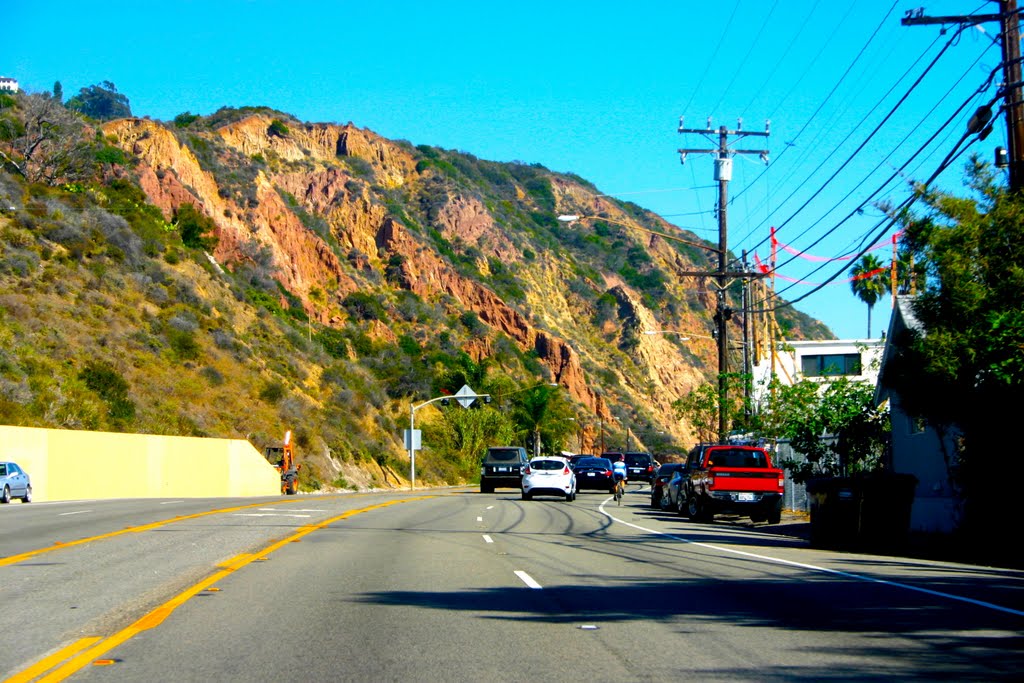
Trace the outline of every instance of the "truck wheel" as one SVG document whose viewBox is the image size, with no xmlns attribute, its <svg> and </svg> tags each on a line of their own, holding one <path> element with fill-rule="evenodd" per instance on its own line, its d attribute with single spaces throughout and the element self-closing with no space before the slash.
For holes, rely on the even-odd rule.
<svg viewBox="0 0 1024 683">
<path fill-rule="evenodd" d="M 767 518 L 767 524 L 779 524 L 781 521 L 781 509 L 774 509 L 768 513 Z"/>
<path fill-rule="evenodd" d="M 297 490 L 296 482 L 295 479 L 288 479 L 285 483 L 285 491 L 286 495 L 295 495 Z"/>
<path fill-rule="evenodd" d="M 480 492 L 483 493 L 494 493 L 494 486 L 490 484 L 481 483 Z"/>
<path fill-rule="evenodd" d="M 688 496 L 686 503 L 688 516 L 690 520 L 695 522 L 699 520 L 700 514 L 700 506 L 695 496 Z"/>
</svg>

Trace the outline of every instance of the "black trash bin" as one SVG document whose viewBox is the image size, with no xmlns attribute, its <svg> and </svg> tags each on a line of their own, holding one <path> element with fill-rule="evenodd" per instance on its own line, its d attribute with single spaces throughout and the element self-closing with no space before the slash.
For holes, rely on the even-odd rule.
<svg viewBox="0 0 1024 683">
<path fill-rule="evenodd" d="M 810 504 L 810 542 L 812 546 L 829 548 L 848 546 L 857 535 L 859 523 L 860 492 L 851 478 L 834 477 L 813 479 L 807 482 L 806 489 Z"/>
<path fill-rule="evenodd" d="M 888 551 L 897 550 L 905 543 L 909 530 L 911 512 L 917 480 L 913 475 L 882 472 L 862 476 L 813 479 L 807 482 L 807 492 L 810 499 L 810 541 L 812 546 L 855 550 Z"/>
</svg>

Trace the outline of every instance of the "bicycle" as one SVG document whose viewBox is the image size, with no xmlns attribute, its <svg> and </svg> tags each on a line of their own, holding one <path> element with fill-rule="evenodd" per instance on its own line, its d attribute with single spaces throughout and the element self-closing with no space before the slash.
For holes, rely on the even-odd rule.
<svg viewBox="0 0 1024 683">
<path fill-rule="evenodd" d="M 621 505 L 621 500 L 624 494 L 625 488 L 625 480 L 619 478 L 616 482 L 615 487 L 613 494 L 615 500 L 618 505 Z"/>
</svg>

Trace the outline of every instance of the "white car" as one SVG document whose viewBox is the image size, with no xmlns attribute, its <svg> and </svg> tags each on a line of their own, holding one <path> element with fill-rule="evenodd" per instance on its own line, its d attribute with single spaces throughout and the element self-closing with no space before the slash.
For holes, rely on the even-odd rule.
<svg viewBox="0 0 1024 683">
<path fill-rule="evenodd" d="M 567 502 L 575 499 L 576 491 L 576 477 L 566 458 L 554 456 L 533 458 L 528 464 L 524 471 L 522 479 L 522 500 L 529 500 L 536 495 L 563 496 Z"/>
<path fill-rule="evenodd" d="M 15 462 L 3 461 L 0 465 L 0 503 L 8 503 L 15 497 L 20 498 L 25 504 L 32 501 L 32 489 L 29 476 Z"/>
</svg>

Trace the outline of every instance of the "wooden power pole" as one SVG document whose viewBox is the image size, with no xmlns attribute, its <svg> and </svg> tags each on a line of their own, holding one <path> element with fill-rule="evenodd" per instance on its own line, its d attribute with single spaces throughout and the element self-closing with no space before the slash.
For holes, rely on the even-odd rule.
<svg viewBox="0 0 1024 683">
<path fill-rule="evenodd" d="M 767 137 L 770 133 L 768 121 L 763 132 L 743 131 L 741 120 L 734 131 L 722 125 L 717 130 L 712 129 L 710 116 L 705 129 L 685 128 L 681 117 L 678 133 L 708 135 L 718 134 L 718 149 L 679 149 L 681 160 L 684 164 L 688 153 L 709 153 L 715 155 L 715 179 L 718 183 L 718 219 L 719 231 L 717 272 L 685 274 L 716 277 L 717 304 L 714 316 L 718 349 L 718 430 L 720 442 L 726 442 L 728 435 L 727 413 L 728 399 L 728 322 L 733 313 L 726 300 L 726 291 L 733 278 L 744 278 L 753 275 L 744 271 L 729 272 L 727 229 L 727 187 L 732 174 L 732 157 L 737 154 L 757 154 L 767 163 L 768 150 L 737 150 L 728 148 L 728 136 L 740 137 L 751 136 Z"/>
<path fill-rule="evenodd" d="M 949 16 L 925 16 L 922 10 L 909 10 L 901 21 L 904 26 L 936 24 L 954 24 L 970 26 L 990 22 L 999 22 L 1004 80 L 1003 89 L 1004 110 L 1006 114 L 1007 140 L 1009 155 L 1009 187 L 1012 194 L 1024 188 L 1024 113 L 1021 100 L 1022 72 L 1020 54 L 1020 44 L 1019 17 L 1016 0 L 998 0 L 999 13 Z"/>
</svg>

